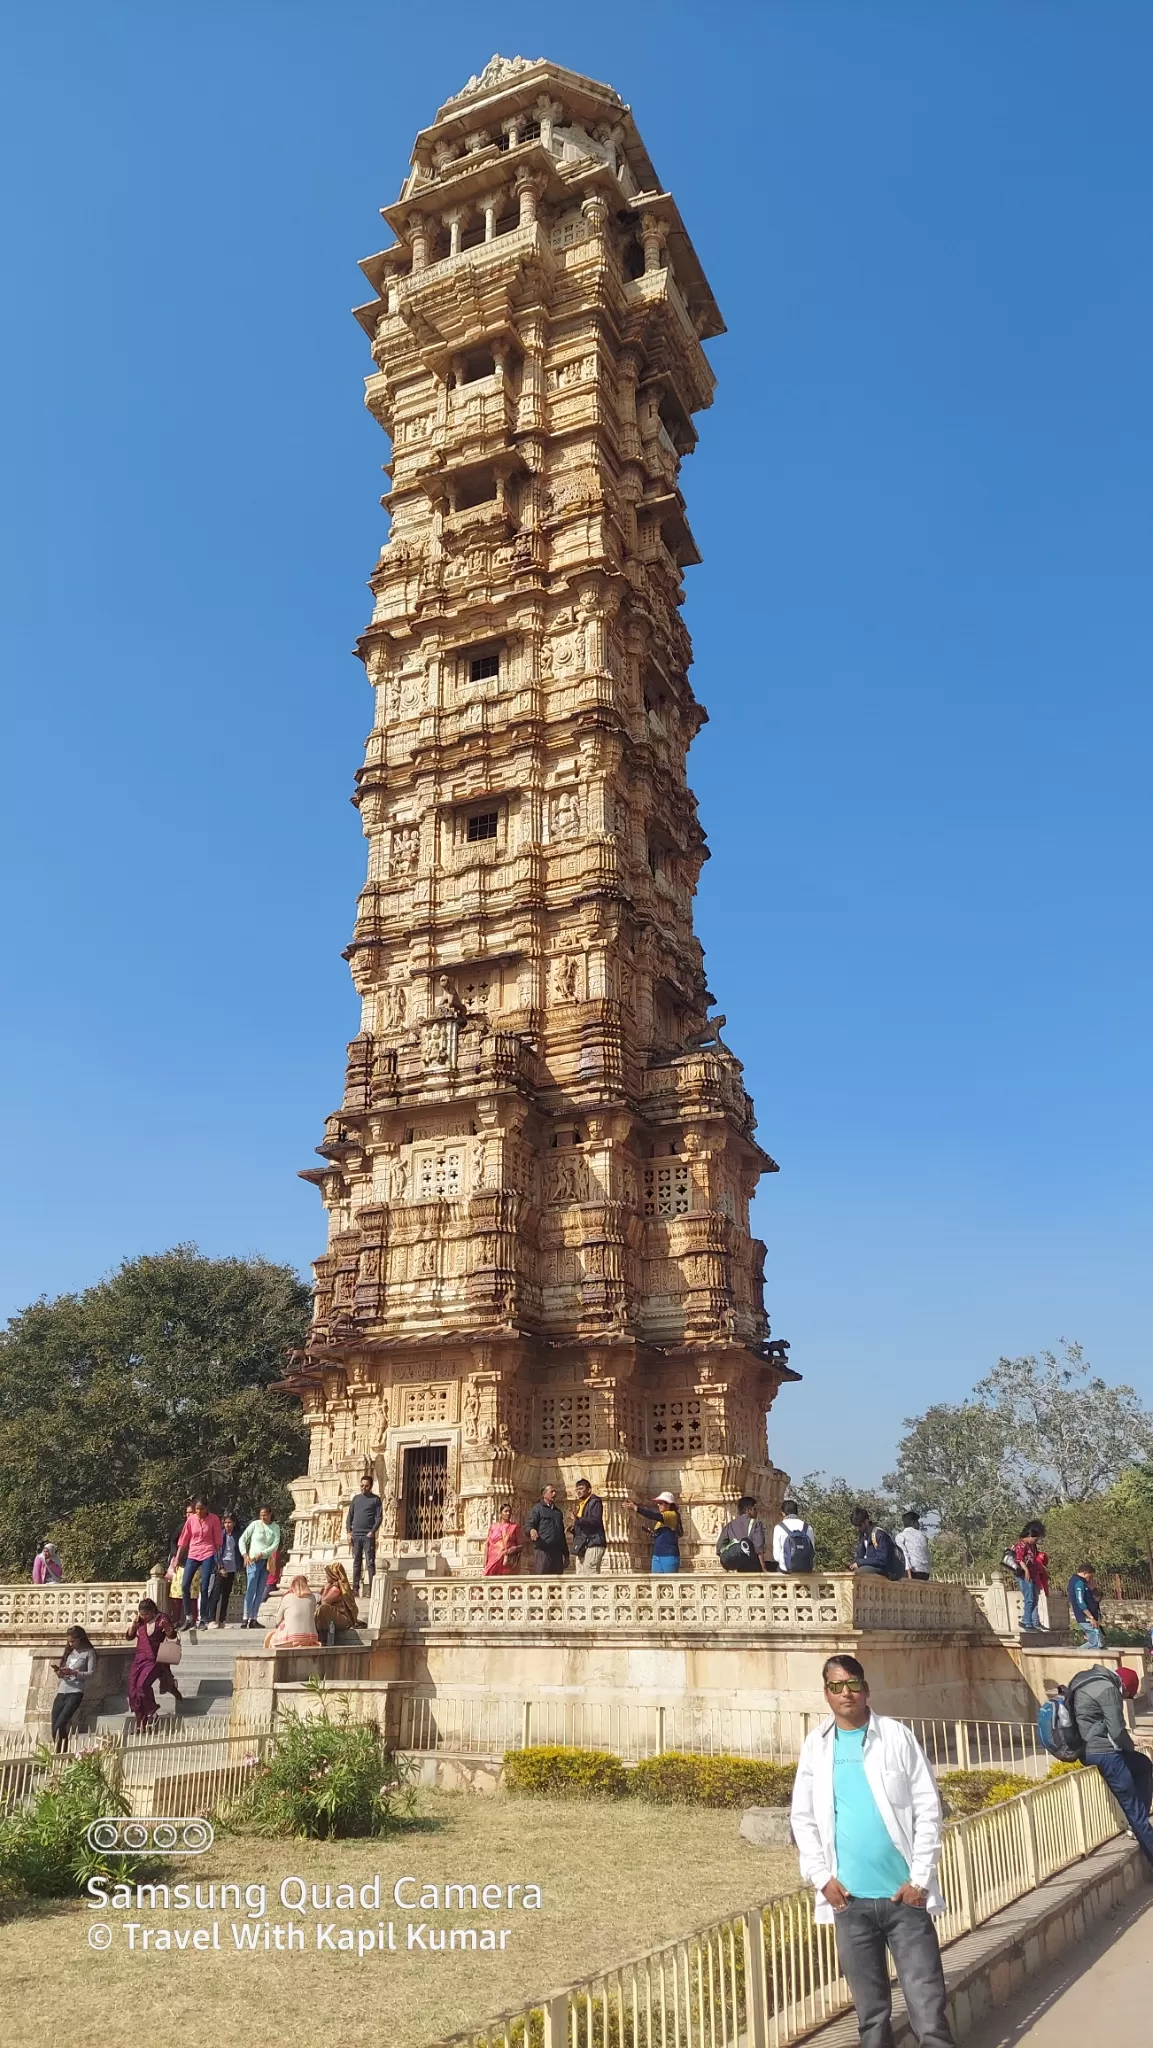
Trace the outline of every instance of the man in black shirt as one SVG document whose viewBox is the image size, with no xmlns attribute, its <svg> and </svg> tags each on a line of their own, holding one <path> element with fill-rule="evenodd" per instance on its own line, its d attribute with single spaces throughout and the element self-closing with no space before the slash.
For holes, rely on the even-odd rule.
<svg viewBox="0 0 1153 2048">
<path fill-rule="evenodd" d="M 352 1587 L 354 1595 L 359 1593 L 363 1569 L 370 1589 L 375 1575 L 375 1556 L 376 1534 L 382 1520 L 382 1500 L 374 1493 L 374 1482 L 371 1474 L 367 1473 L 362 1478 L 360 1492 L 351 1498 L 346 1523 L 346 1530 L 352 1540 Z"/>
<path fill-rule="evenodd" d="M 530 1572 L 539 1575 L 558 1575 L 564 1572 L 569 1553 L 562 1512 L 556 1505 L 556 1487 L 547 1485 L 529 1515 L 526 1525 L 530 1543 Z"/>
</svg>

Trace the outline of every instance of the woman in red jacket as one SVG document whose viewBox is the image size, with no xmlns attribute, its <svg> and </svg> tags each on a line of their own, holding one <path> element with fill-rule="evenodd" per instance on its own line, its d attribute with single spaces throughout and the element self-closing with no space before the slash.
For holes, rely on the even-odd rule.
<svg viewBox="0 0 1153 2048">
<path fill-rule="evenodd" d="M 1021 1626 L 1023 1631 L 1039 1629 L 1038 1606 L 1040 1595 L 1048 1591 L 1047 1555 L 1039 1546 L 1045 1535 L 1044 1525 L 1038 1521 L 1031 1521 L 1025 1525 L 1013 1551 L 1017 1573 L 1022 1585 L 1024 1607 Z"/>
</svg>

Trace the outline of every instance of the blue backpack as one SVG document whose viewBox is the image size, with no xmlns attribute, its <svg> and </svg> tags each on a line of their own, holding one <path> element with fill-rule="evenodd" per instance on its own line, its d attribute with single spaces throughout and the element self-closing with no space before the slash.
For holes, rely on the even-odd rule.
<svg viewBox="0 0 1153 2048">
<path fill-rule="evenodd" d="M 787 1530 L 783 1546 L 783 1569 L 786 1573 L 807 1574 L 813 1571 L 815 1559 L 814 1544 L 806 1529 L 798 1530 Z"/>
</svg>

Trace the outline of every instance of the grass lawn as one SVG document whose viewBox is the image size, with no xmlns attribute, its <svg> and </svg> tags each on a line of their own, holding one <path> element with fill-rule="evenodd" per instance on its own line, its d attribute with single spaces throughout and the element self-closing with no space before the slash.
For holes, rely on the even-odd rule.
<svg viewBox="0 0 1153 2048">
<path fill-rule="evenodd" d="M 12 1913 L 0 1931 L 0 2038 L 12 2048 L 135 2048 L 144 2032 L 162 2041 L 232 2043 L 238 2048 L 415 2048 L 717 1918 L 797 1882 L 793 1854 L 755 1850 L 738 1838 L 739 1813 L 618 1803 L 588 1804 L 421 1791 L 419 1830 L 379 1843 L 276 1843 L 227 1837 L 202 1857 L 173 1860 L 169 1882 L 266 1884 L 268 1925 L 301 1927 L 304 1950 L 239 1952 L 233 1947 L 232 1925 L 264 1926 L 234 1909 L 90 1911 L 83 1902 L 47 1902 Z M 397 1907 L 391 1888 L 406 1873 L 427 1884 L 538 1884 L 544 1893 L 541 1910 Z M 277 1897 L 282 1879 L 298 1875 L 310 1885 L 367 1884 L 380 1872 L 382 1907 L 289 1913 Z M 409 1950 L 408 1924 L 433 1929 L 509 1929 L 504 1952 Z M 125 1922 L 151 1930 L 219 1927 L 220 1949 L 206 1952 L 129 1952 Z M 397 1948 L 377 1954 L 317 1952 L 318 1925 L 372 1930 L 392 1920 Z M 89 1928 L 99 1920 L 113 1928 L 113 1946 L 101 1954 L 88 1947 Z"/>
</svg>

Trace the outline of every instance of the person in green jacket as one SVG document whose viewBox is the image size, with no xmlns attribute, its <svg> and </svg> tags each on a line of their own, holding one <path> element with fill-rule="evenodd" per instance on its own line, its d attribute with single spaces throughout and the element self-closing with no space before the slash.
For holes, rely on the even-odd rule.
<svg viewBox="0 0 1153 2048">
<path fill-rule="evenodd" d="M 240 1544 L 241 1557 L 246 1567 L 246 1578 L 242 1627 L 257 1628 L 260 1608 L 264 1599 L 269 1578 L 279 1551 L 281 1532 L 269 1506 L 261 1505 L 257 1516 L 243 1532 Z"/>
</svg>

